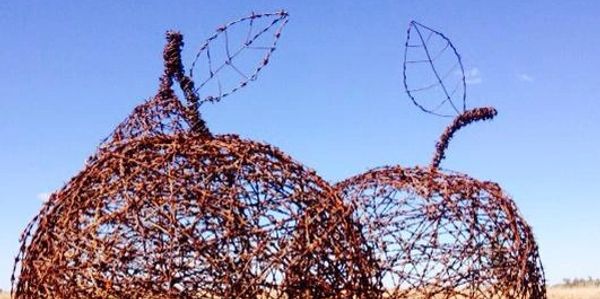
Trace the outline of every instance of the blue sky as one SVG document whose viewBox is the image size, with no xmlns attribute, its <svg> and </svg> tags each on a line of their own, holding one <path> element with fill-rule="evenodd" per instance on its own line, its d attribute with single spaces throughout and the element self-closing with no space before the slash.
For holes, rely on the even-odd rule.
<svg viewBox="0 0 600 299">
<path fill-rule="evenodd" d="M 548 1 L 543 5 L 514 1 L 491 2 L 471 1 L 114 1 L 0 1 L 0 91 L 0 208 L 0 288 L 7 289 L 20 231 L 41 206 L 40 197 L 57 189 L 79 170 L 98 144 L 134 106 L 155 93 L 162 64 L 161 59 L 164 31 L 173 27 L 185 33 L 187 55 L 192 55 L 202 42 L 219 25 L 253 11 L 272 11 L 285 7 L 292 15 L 279 47 L 258 82 L 218 104 L 204 106 L 204 117 L 215 133 L 234 133 L 275 144 L 332 182 L 385 164 L 422 165 L 429 162 L 436 139 L 450 120 L 420 113 L 410 102 L 402 87 L 403 45 L 409 20 L 415 19 L 449 35 L 464 58 L 465 67 L 472 78 L 468 91 L 469 106 L 494 105 L 500 114 L 493 122 L 474 125 L 460 132 L 452 142 L 443 167 L 497 182 L 512 196 L 537 235 L 548 280 L 553 284 L 565 277 L 600 277 L 600 199 L 597 192 L 600 180 L 600 57 L 600 3 L 593 1 Z"/>
</svg>

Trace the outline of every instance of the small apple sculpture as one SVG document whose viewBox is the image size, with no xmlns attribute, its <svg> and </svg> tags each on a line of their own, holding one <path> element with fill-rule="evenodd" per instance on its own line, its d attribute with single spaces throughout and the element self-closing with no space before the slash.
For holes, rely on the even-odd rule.
<svg viewBox="0 0 600 299">
<path fill-rule="evenodd" d="M 481 181 L 460 173 L 443 171 L 439 167 L 450 140 L 458 130 L 476 121 L 492 119 L 497 113 L 494 108 L 477 108 L 461 112 L 441 136 L 430 166 L 406 168 L 399 166 L 389 166 L 374 169 L 342 181 L 335 186 L 342 197 L 355 207 L 354 216 L 362 227 L 362 231 L 378 262 L 381 270 L 377 278 L 383 298 L 494 298 L 533 299 L 546 298 L 544 274 L 531 228 L 519 213 L 514 201 L 503 192 L 497 183 Z M 462 71 L 462 64 L 455 48 L 445 36 L 416 22 L 412 22 L 408 34 L 417 32 L 419 43 L 407 43 L 407 49 L 426 49 L 426 57 L 405 61 L 405 83 L 409 95 L 422 110 L 441 115 L 446 112 L 433 111 L 428 108 L 442 105 L 421 105 L 415 101 L 415 94 L 428 88 L 410 88 L 411 82 L 406 79 L 406 70 L 415 63 L 425 62 L 428 69 L 434 69 L 435 81 L 443 86 L 431 86 L 443 91 L 453 90 L 443 85 L 441 74 L 450 73 L 455 71 L 440 72 L 433 57 L 439 57 L 440 51 L 433 51 L 427 46 L 437 38 L 448 43 L 437 41 L 443 49 L 453 49 Z M 452 102 L 453 93 L 447 92 L 442 103 L 452 104 L 449 110 L 458 109 Z M 463 82 L 459 82 L 458 87 L 465 87 L 463 73 Z"/>
<path fill-rule="evenodd" d="M 377 168 L 338 183 L 336 187 L 344 198 L 356 207 L 355 217 L 362 226 L 365 237 L 374 249 L 382 271 L 378 279 L 386 298 L 545 298 L 543 271 L 539 259 L 537 246 L 530 227 L 519 213 L 514 203 L 496 183 L 477 180 L 463 174 L 442 172 L 438 167 L 449 140 L 457 129 L 473 121 L 491 118 L 497 112 L 490 108 L 479 108 L 466 112 L 457 118 L 443 135 L 431 166 L 407 168 L 396 166 Z"/>
<path fill-rule="evenodd" d="M 181 33 L 169 32 L 164 53 L 165 69 L 157 95 L 137 108 L 101 146 L 82 171 L 52 196 L 24 231 L 13 274 L 12 298 L 368 298 L 372 289 L 369 280 L 373 270 L 359 232 L 351 218 L 351 211 L 326 181 L 273 146 L 232 135 L 212 135 L 198 112 L 199 100 L 192 78 L 184 74 L 180 54 L 183 43 Z M 286 23 L 287 15 L 284 11 L 273 14 L 253 15 L 219 29 L 212 41 L 227 31 L 231 25 L 271 18 L 270 26 Z M 189 105 L 183 106 L 171 87 L 174 81 L 178 82 Z M 266 64 L 280 33 L 280 28 L 275 32 L 275 41 L 258 67 L 256 73 Z M 242 47 L 252 47 L 253 39 L 247 39 Z M 225 64 L 232 65 L 232 52 Z M 210 77 L 216 77 L 216 71 L 211 70 Z M 217 101 L 226 94 L 220 92 Z M 216 101 L 214 96 L 205 101 Z M 248 80 L 255 80 L 255 73 Z M 208 43 L 202 48 L 208 50 Z"/>
</svg>

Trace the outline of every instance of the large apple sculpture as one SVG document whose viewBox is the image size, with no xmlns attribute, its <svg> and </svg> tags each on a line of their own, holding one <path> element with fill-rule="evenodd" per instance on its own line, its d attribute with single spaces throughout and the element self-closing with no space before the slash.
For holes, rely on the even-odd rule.
<svg viewBox="0 0 600 299">
<path fill-rule="evenodd" d="M 546 297 L 544 275 L 538 253 L 538 249 L 531 228 L 520 214 L 514 202 L 496 183 L 474 179 L 465 174 L 440 170 L 439 166 L 443 159 L 450 140 L 458 130 L 476 121 L 492 119 L 497 113 L 494 108 L 479 108 L 461 111 L 451 100 L 462 96 L 464 105 L 464 95 L 451 91 L 466 88 L 464 72 L 458 77 L 458 84 L 448 85 L 443 74 L 456 74 L 452 68 L 441 71 L 438 58 L 449 48 L 450 57 L 459 61 L 452 64 L 462 70 L 462 63 L 456 50 L 447 38 L 440 33 L 413 21 L 409 27 L 405 65 L 405 85 L 410 97 L 422 110 L 443 116 L 447 112 L 433 109 L 443 108 L 460 112 L 438 141 L 431 164 L 423 167 L 388 166 L 374 169 L 345 180 L 336 185 L 340 195 L 355 207 L 354 216 L 362 227 L 362 231 L 378 262 L 381 270 L 376 279 L 385 298 L 491 298 L 538 299 Z M 414 84 L 406 75 L 414 65 L 422 62 L 428 70 L 433 70 L 434 83 L 412 88 Z M 427 105 L 416 100 L 418 93 L 430 90 L 444 94 L 442 104 Z M 414 49 L 425 50 L 422 57 L 412 58 L 411 53 Z M 434 49 L 436 41 L 439 49 Z"/>
<path fill-rule="evenodd" d="M 201 103 L 219 101 L 227 92 L 200 101 L 191 76 L 184 75 L 180 54 L 183 43 L 181 33 L 169 32 L 164 53 L 165 69 L 157 95 L 135 109 L 89 160 L 84 169 L 53 195 L 23 233 L 20 252 L 16 259 L 12 294 L 16 298 L 369 298 L 372 290 L 370 279 L 373 273 L 360 233 L 352 221 L 350 210 L 326 181 L 273 146 L 232 135 L 212 135 L 197 110 Z M 232 26 L 268 20 L 265 29 L 248 33 L 241 49 L 265 50 L 266 54 L 253 74 L 233 90 L 246 85 L 266 65 L 288 16 L 284 11 L 272 14 L 253 15 L 220 28 L 201 49 L 207 54 L 213 42 L 226 35 Z M 215 79 L 222 68 L 233 67 L 233 60 L 238 53 L 227 48 L 227 59 L 221 68 L 212 66 L 209 77 Z M 267 47 L 257 45 L 256 39 L 275 27 L 274 42 Z M 172 89 L 173 81 L 178 82 L 188 103 L 183 106 Z"/>
</svg>

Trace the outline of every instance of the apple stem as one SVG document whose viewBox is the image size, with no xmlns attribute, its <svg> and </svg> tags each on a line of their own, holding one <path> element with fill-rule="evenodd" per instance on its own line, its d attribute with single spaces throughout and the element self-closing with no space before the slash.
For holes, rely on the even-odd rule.
<svg viewBox="0 0 600 299">
<path fill-rule="evenodd" d="M 458 130 L 474 122 L 484 120 L 492 120 L 497 114 L 497 110 L 492 107 L 482 107 L 465 111 L 456 117 L 451 124 L 447 127 L 437 143 L 435 152 L 430 166 L 435 169 L 439 168 L 440 163 L 445 157 L 445 152 L 448 147 L 450 141 Z"/>
<path fill-rule="evenodd" d="M 180 87 L 183 92 L 187 102 L 185 114 L 186 119 L 192 131 L 208 136 L 212 136 L 200 114 L 199 109 L 199 98 L 195 90 L 193 79 L 185 75 L 183 65 L 181 59 L 181 49 L 183 45 L 183 35 L 175 31 L 168 31 L 166 35 L 167 42 L 163 52 L 164 66 L 165 68 L 164 73 L 160 80 L 160 84 L 159 95 L 165 97 L 175 97 L 172 87 L 174 78 L 178 82 Z"/>
</svg>

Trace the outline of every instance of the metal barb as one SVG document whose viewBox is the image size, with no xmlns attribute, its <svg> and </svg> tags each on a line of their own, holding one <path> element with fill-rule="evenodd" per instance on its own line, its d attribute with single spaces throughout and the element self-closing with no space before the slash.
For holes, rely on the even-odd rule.
<svg viewBox="0 0 600 299">
<path fill-rule="evenodd" d="M 497 110 L 491 107 L 484 107 L 482 108 L 477 108 L 466 111 L 455 118 L 451 124 L 444 131 L 436 145 L 436 149 L 431 164 L 431 168 L 439 168 L 440 163 L 445 157 L 445 152 L 447 149 L 450 141 L 456 132 L 462 128 L 474 122 L 493 119 L 497 114 Z"/>
<path fill-rule="evenodd" d="M 187 102 L 187 110 L 185 114 L 192 131 L 207 136 L 212 136 L 207 127 L 205 122 L 201 117 L 199 110 L 199 98 L 195 89 L 193 80 L 184 74 L 184 68 L 181 59 L 181 50 L 183 46 L 183 36 L 179 32 L 169 31 L 166 36 L 167 42 L 163 54 L 165 70 L 161 83 L 158 96 L 166 97 L 174 97 L 175 95 L 171 88 L 173 78 L 178 82 L 181 89 Z"/>
</svg>

